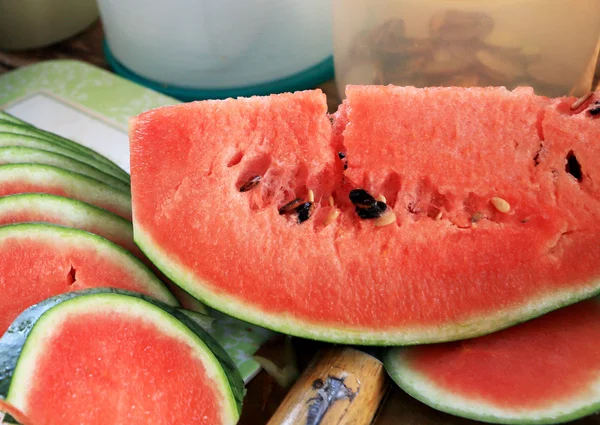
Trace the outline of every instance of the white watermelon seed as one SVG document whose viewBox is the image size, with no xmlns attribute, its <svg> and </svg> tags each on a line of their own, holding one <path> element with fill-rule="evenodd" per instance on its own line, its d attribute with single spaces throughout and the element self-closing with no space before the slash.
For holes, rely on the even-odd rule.
<svg viewBox="0 0 600 425">
<path fill-rule="evenodd" d="M 581 97 L 572 104 L 570 108 L 573 112 L 574 111 L 578 109 L 592 97 L 593 93 L 591 91 Z"/>
<path fill-rule="evenodd" d="M 435 218 L 435 221 L 437 221 L 441 220 L 443 214 L 442 211 L 439 211 Z"/>
<path fill-rule="evenodd" d="M 308 198 L 308 202 L 309 202 L 313 203 L 314 201 L 314 193 L 313 191 L 309 189 L 308 192 L 307 196 Z"/>
<path fill-rule="evenodd" d="M 373 221 L 374 225 L 378 227 L 381 227 L 389 225 L 396 222 L 396 217 L 394 213 L 392 211 L 388 210 L 385 214 L 378 218 Z"/>
<path fill-rule="evenodd" d="M 378 201 L 382 202 L 387 203 L 387 201 L 384 195 L 382 194 L 381 194 L 375 199 Z"/>
<path fill-rule="evenodd" d="M 510 204 L 505 200 L 499 197 L 494 197 L 491 200 L 492 205 L 500 212 L 505 214 L 509 212 L 511 208 Z"/>
<path fill-rule="evenodd" d="M 334 207 L 335 203 L 334 205 L 334 200 L 333 196 L 329 196 L 329 198 L 328 202 L 330 207 Z"/>
<path fill-rule="evenodd" d="M 335 221 L 339 216 L 341 212 L 339 209 L 332 209 L 331 211 L 325 220 L 323 224 L 325 226 L 327 226 Z"/>
</svg>

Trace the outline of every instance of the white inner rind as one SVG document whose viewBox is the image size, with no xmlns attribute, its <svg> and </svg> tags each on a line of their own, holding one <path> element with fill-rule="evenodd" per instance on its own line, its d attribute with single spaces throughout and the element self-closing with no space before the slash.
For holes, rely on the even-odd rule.
<svg viewBox="0 0 600 425">
<path fill-rule="evenodd" d="M 199 300 L 222 312 L 242 320 L 277 331 L 300 337 L 334 342 L 367 345 L 402 345 L 441 342 L 480 336 L 541 315 L 547 312 L 592 296 L 600 292 L 600 281 L 594 280 L 588 282 L 577 291 L 567 287 L 561 291 L 556 290 L 532 300 L 526 304 L 507 307 L 500 311 L 474 316 L 468 321 L 420 326 L 405 326 L 394 328 L 379 329 L 313 322 L 298 318 L 291 312 L 275 314 L 250 304 L 229 294 L 225 294 L 209 282 L 199 279 L 192 271 L 181 265 L 177 259 L 154 242 L 151 235 L 140 226 L 138 221 L 134 219 L 134 240 L 148 258 L 170 279 Z"/>
<path fill-rule="evenodd" d="M 473 396 L 465 397 L 458 394 L 451 389 L 441 387 L 425 375 L 414 369 L 406 358 L 406 354 L 410 348 L 404 349 L 397 348 L 387 353 L 385 359 L 386 369 L 398 385 L 413 397 L 437 409 L 456 415 L 487 422 L 513 424 L 549 424 L 570 421 L 595 412 L 600 408 L 600 376 L 586 388 L 581 388 L 577 394 L 567 395 L 561 400 L 548 400 L 547 405 L 536 408 L 525 407 L 519 408 L 500 407 L 483 398 L 478 399 Z M 524 401 L 528 397 L 524 394 Z"/>
<path fill-rule="evenodd" d="M 32 244 L 38 241 L 43 241 L 52 245 L 61 246 L 86 247 L 94 249 L 97 254 L 111 261 L 116 265 L 124 269 L 128 274 L 140 276 L 140 281 L 143 281 L 148 294 L 172 306 L 178 306 L 178 302 L 163 284 L 145 265 L 123 248 L 97 235 L 77 229 L 44 223 L 25 223 L 4 226 L 0 226 L 0 243 L 6 239 L 30 240 Z"/>
<path fill-rule="evenodd" d="M 77 320 L 78 315 L 96 312 L 103 315 L 119 316 L 126 322 L 139 321 L 152 325 L 157 331 L 173 339 L 173 342 L 187 345 L 191 350 L 191 354 L 202 363 L 212 387 L 220 394 L 215 398 L 221 403 L 218 407 L 223 425 L 232 425 L 237 422 L 238 416 L 235 398 L 229 386 L 227 377 L 219 362 L 203 341 L 186 326 L 162 309 L 144 300 L 130 296 L 115 294 L 92 294 L 73 298 L 62 303 L 43 314 L 34 326 L 24 346 L 13 375 L 6 401 L 24 412 L 29 412 L 36 407 L 28 405 L 29 390 L 36 385 L 37 364 L 41 360 L 53 338 L 60 335 L 62 325 L 69 320 Z M 117 363 L 111 367 L 120 367 Z"/>
</svg>

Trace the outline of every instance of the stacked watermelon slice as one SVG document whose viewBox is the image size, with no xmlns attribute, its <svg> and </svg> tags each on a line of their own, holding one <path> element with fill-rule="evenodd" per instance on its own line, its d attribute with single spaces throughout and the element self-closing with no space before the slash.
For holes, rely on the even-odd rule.
<svg viewBox="0 0 600 425">
<path fill-rule="evenodd" d="M 0 327 L 0 402 L 3 410 L 21 423 L 39 425 L 59 423 L 65 424 L 140 423 L 173 423 L 235 424 L 239 416 L 243 394 L 243 381 L 231 359 L 202 327 L 211 320 L 203 315 L 204 306 L 176 287 L 172 293 L 165 284 L 169 284 L 133 242 L 129 175 L 105 157 L 79 144 L 33 127 L 8 114 L 0 112 Z M 180 310 L 180 304 L 195 311 Z"/>
</svg>

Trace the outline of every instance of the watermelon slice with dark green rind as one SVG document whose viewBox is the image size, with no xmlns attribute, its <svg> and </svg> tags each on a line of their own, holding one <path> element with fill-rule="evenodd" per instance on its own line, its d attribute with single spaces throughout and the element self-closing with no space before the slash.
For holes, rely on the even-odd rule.
<svg viewBox="0 0 600 425">
<path fill-rule="evenodd" d="M 0 197 L 0 225 L 31 222 L 42 222 L 80 229 L 100 236 L 122 247 L 134 255 L 143 262 L 151 264 L 133 241 L 133 232 L 131 222 L 109 211 L 78 200 L 50 194 L 40 193 L 22 193 Z"/>
<path fill-rule="evenodd" d="M 113 170 L 105 164 L 94 159 L 76 150 L 42 139 L 35 137 L 4 132 L 0 132 L 0 146 L 4 147 L 15 146 L 19 146 L 47 151 L 62 155 L 84 163 L 96 169 L 100 172 L 110 175 L 129 187 L 129 180 L 115 174 Z"/>
<path fill-rule="evenodd" d="M 256 98 L 199 102 L 149 111 L 133 119 L 130 128 L 134 237 L 141 249 L 170 279 L 207 304 L 230 315 L 272 329 L 304 337 L 361 344 L 399 345 L 467 338 L 498 330 L 594 295 L 600 291 L 600 209 L 598 200 L 579 189 L 579 183 L 565 168 L 564 158 L 537 157 L 544 128 L 556 103 L 522 89 L 511 92 L 501 88 L 459 90 L 386 87 L 358 87 L 349 92 L 342 134 L 332 134 L 324 96 L 315 91 Z M 375 195 L 384 194 L 398 222 L 378 229 L 368 220 L 360 220 L 348 198 L 349 189 L 364 188 Z M 296 215 L 280 215 L 277 209 L 295 197 L 306 197 L 308 188 L 315 190 L 316 208 L 310 220 L 299 225 Z M 592 140 L 600 128 L 587 114 L 565 115 L 565 119 L 580 121 L 586 130 L 580 134 Z M 440 221 L 427 208 L 437 192 L 446 197 Z M 582 137 L 570 140 L 571 146 L 584 160 L 592 146 Z M 327 201 L 331 194 L 341 213 L 334 224 L 324 227 L 324 220 L 332 210 Z M 507 215 L 495 209 L 490 200 L 495 196 L 504 197 L 513 207 Z M 254 175 L 263 176 L 259 186 L 245 193 L 239 188 Z M 554 179 L 572 192 L 555 203 Z M 337 154 L 345 148 L 350 166 L 345 172 Z M 600 179 L 592 165 L 585 166 L 591 181 Z M 548 131 L 545 138 L 551 140 L 555 133 Z"/>
<path fill-rule="evenodd" d="M 48 165 L 34 164 L 9 164 L 0 166 L 0 196 L 12 195 L 19 193 L 45 193 L 72 198 L 88 203 L 115 213 L 128 220 L 131 220 L 131 199 L 128 193 L 114 188 L 97 180 L 84 175 Z"/>
<path fill-rule="evenodd" d="M 481 337 L 457 342 L 390 349 L 384 355 L 385 369 L 400 387 L 415 398 L 436 409 L 456 415 L 484 422 L 512 424 L 548 424 L 568 422 L 600 411 L 600 351 L 597 337 L 600 331 L 600 299 L 591 299 L 558 310 L 523 324 Z"/>
<path fill-rule="evenodd" d="M 3 295 L 0 301 L 0 334 L 4 331 L 20 312 L 26 308 L 51 296 L 83 289 L 101 287 L 111 287 L 136 291 L 150 295 L 174 306 L 178 305 L 177 301 L 160 280 L 142 263 L 129 252 L 117 245 L 97 235 L 77 229 L 44 223 L 23 223 L 0 226 L 0 277 L 1 291 Z"/>
<path fill-rule="evenodd" d="M 169 289 L 184 308 L 197 312 L 206 313 L 207 311 L 205 306 L 160 274 L 149 260 L 141 251 L 134 242 L 131 222 L 111 212 L 87 203 L 73 199 L 49 194 L 37 193 L 25 193 L 0 197 L 0 225 L 30 222 L 43 222 L 76 228 L 98 235 L 124 248 L 153 270 Z"/>
<path fill-rule="evenodd" d="M 25 135 L 40 138 L 62 146 L 66 148 L 70 148 L 79 152 L 104 164 L 112 170 L 115 176 L 121 177 L 125 182 L 130 176 L 122 169 L 107 158 L 93 150 L 71 140 L 59 136 L 53 133 L 47 132 L 27 124 L 18 124 L 0 119 L 0 132 L 7 132 L 18 135 Z"/>
<path fill-rule="evenodd" d="M 88 176 L 117 189 L 126 192 L 130 192 L 130 186 L 119 179 L 103 172 L 87 164 L 63 155 L 33 148 L 12 146 L 0 147 L 0 164 L 15 164 L 24 163 L 49 165 Z"/>
<path fill-rule="evenodd" d="M 30 417 L 35 418 L 38 405 L 27 407 L 23 402 L 29 396 L 28 391 L 35 390 L 36 379 L 29 379 L 28 374 L 35 373 L 27 366 L 32 356 L 43 356 L 44 344 L 48 342 L 48 332 L 52 332 L 65 315 L 97 311 L 103 313 L 108 312 L 112 309 L 119 310 L 111 314 L 134 312 L 138 309 L 145 314 L 136 316 L 160 326 L 171 326 L 172 331 L 184 334 L 187 339 L 191 338 L 195 346 L 200 348 L 204 366 L 211 369 L 220 397 L 217 401 L 224 404 L 221 412 L 227 417 L 221 423 L 234 424 L 239 416 L 244 394 L 244 386 L 242 378 L 230 357 L 223 349 L 200 325 L 183 313 L 153 298 L 132 292 L 107 288 L 99 288 L 63 294 L 46 300 L 27 309 L 16 319 L 0 341 L 0 358 L 3 373 L 0 377 L 0 394 L 10 403 Z M 62 413 L 65 417 L 73 415 L 73 409 L 66 408 Z M 117 406 L 105 406 L 106 410 Z M 112 363 L 109 367 L 119 367 Z M 59 408 L 62 403 L 56 403 Z"/>
</svg>

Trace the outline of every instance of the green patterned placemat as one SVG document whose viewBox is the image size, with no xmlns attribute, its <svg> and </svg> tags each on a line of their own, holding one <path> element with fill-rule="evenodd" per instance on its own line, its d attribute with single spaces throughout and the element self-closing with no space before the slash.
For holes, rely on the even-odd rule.
<svg viewBox="0 0 600 425">
<path fill-rule="evenodd" d="M 54 132 L 77 141 L 105 155 L 129 172 L 129 152 L 127 128 L 129 118 L 152 108 L 179 103 L 177 100 L 132 83 L 106 71 L 81 62 L 69 60 L 59 60 L 39 63 L 0 76 L 0 107 L 20 118 L 45 130 Z M 234 360 L 247 383 L 261 368 L 251 357 L 262 343 L 271 336 L 272 332 L 217 313 L 212 333 Z"/>
</svg>

